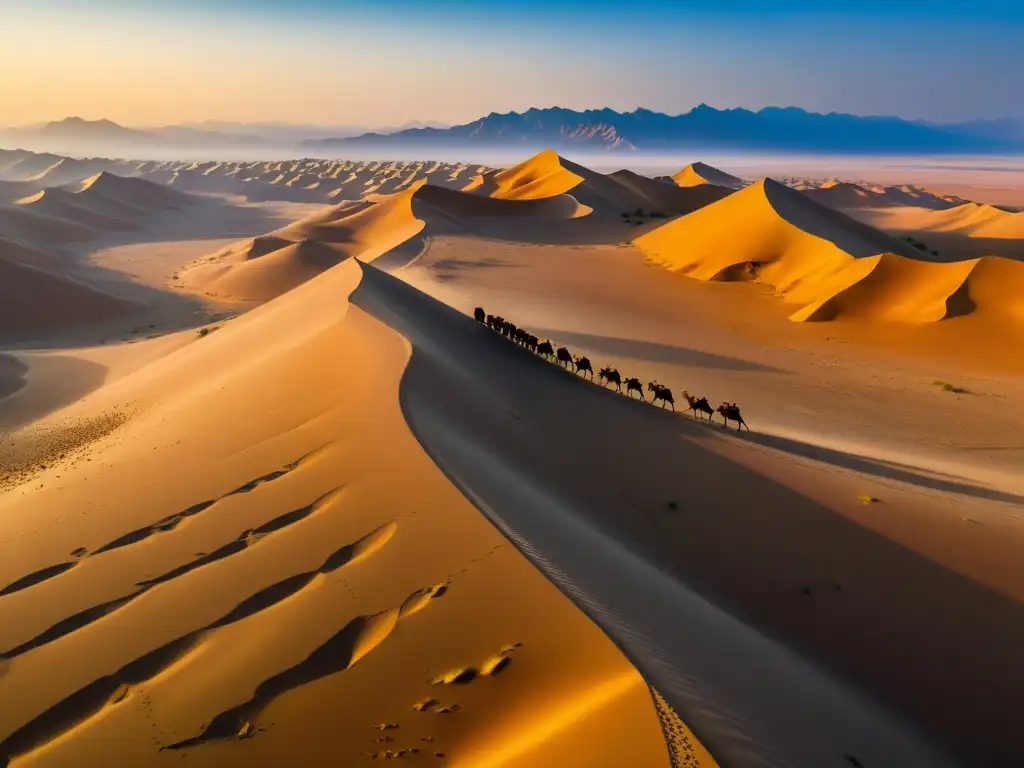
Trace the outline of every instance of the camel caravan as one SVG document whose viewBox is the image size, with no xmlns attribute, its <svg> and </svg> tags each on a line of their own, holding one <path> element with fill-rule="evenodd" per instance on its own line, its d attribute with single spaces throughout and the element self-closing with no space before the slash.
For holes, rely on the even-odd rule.
<svg viewBox="0 0 1024 768">
<path fill-rule="evenodd" d="M 487 314 L 483 308 L 477 307 L 473 312 L 476 321 L 515 343 L 569 371 L 600 384 L 604 389 L 613 386 L 617 392 L 631 398 L 634 393 L 644 402 L 648 402 L 643 384 L 636 378 L 623 378 L 617 369 L 610 367 L 602 367 L 596 375 L 591 362 L 587 357 L 574 355 L 565 347 L 554 348 L 550 340 L 543 340 L 499 316 Z M 730 422 L 735 422 L 737 430 L 749 429 L 744 420 L 736 403 L 726 401 L 713 409 L 707 398 L 691 396 L 686 389 L 681 391 L 688 405 L 687 412 L 692 411 L 694 418 L 701 419 L 706 415 L 710 423 L 716 413 L 723 418 L 723 427 L 728 428 Z M 656 381 L 649 381 L 645 390 L 651 393 L 651 403 L 661 403 L 662 408 L 668 407 L 675 412 L 675 403 L 672 390 Z"/>
</svg>

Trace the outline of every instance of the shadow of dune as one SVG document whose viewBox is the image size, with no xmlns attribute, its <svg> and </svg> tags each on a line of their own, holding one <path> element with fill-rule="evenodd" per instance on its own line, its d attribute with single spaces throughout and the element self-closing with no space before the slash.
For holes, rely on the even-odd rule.
<svg viewBox="0 0 1024 768">
<path fill-rule="evenodd" d="M 786 373 L 786 371 L 761 364 L 735 358 L 683 347 L 654 342 L 589 334 L 555 329 L 530 330 L 541 338 L 548 337 L 566 345 L 575 344 L 588 349 L 612 355 L 631 358 L 656 363 L 707 368 L 722 370 L 774 373 Z"/>
<path fill-rule="evenodd" d="M 908 464 L 887 461 L 807 443 L 782 436 L 746 431 L 737 434 L 742 439 L 794 455 L 867 474 L 934 490 L 959 494 L 993 501 L 1024 505 L 1024 496 L 994 489 L 972 483 L 964 479 L 942 473 L 930 473 Z"/>
<path fill-rule="evenodd" d="M 21 360 L 13 356 L 0 354 L 0 401 L 23 388 L 27 380 L 28 366 Z"/>
<path fill-rule="evenodd" d="M 13 356 L 0 354 L 0 431 L 14 430 L 31 423 L 83 397 L 101 386 L 106 379 L 107 371 L 106 367 L 88 360 L 62 355 L 30 356 L 28 364 Z"/>
<path fill-rule="evenodd" d="M 582 382 L 390 276 L 363 265 L 364 278 L 350 300 L 409 339 L 414 349 L 400 389 L 401 406 L 412 431 L 441 469 L 509 539 L 612 638 L 650 683 L 658 689 L 722 764 L 755 768 L 801 765 L 843 765 L 847 754 L 866 766 L 1012 765 L 1020 756 L 1018 716 L 1024 709 L 1023 605 L 692 439 L 707 427 Z"/>
<path fill-rule="evenodd" d="M 279 605 L 311 585 L 318 575 L 331 573 L 386 544 L 395 528 L 394 523 L 389 523 L 336 550 L 315 570 L 294 575 L 258 591 L 206 626 L 184 634 L 127 663 L 114 672 L 97 679 L 62 699 L 0 741 L 0 765 L 7 765 L 10 759 L 32 751 L 91 719 L 108 707 L 119 703 L 133 686 L 139 686 L 165 670 L 199 646 L 209 633 Z M 346 668 L 366 649 L 357 647 L 361 634 L 376 617 L 356 617 L 316 650 L 304 661 L 263 682 L 250 702 L 222 713 L 207 728 L 203 735 L 174 746 L 192 746 L 222 733 L 225 723 L 233 723 L 237 713 L 261 707 L 281 693 Z M 69 618 L 28 642 L 0 656 L 0 660 L 6 660 L 60 638 L 127 605 L 146 592 L 145 588 L 126 597 L 100 605 Z"/>
</svg>

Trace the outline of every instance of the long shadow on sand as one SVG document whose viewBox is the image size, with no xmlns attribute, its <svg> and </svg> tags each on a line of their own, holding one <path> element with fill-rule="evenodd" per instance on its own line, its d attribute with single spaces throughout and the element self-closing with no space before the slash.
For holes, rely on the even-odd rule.
<svg viewBox="0 0 1024 768">
<path fill-rule="evenodd" d="M 531 330 L 542 338 L 549 337 L 557 342 L 569 345 L 575 344 L 585 348 L 617 356 L 626 357 L 657 363 L 725 370 L 771 373 L 787 373 L 783 370 L 753 362 L 684 347 L 632 339 L 596 335 L 553 329 Z"/>
<path fill-rule="evenodd" d="M 28 367 L 19 359 L 13 356 L 0 354 L 0 400 L 16 392 L 25 386 Z"/>
<path fill-rule="evenodd" d="M 13 430 L 33 422 L 54 411 L 77 400 L 100 386 L 106 378 L 107 369 L 102 365 L 86 360 L 64 355 L 37 356 L 31 359 L 32 379 L 28 380 L 29 366 L 14 356 L 0 354 L 0 433 Z M 7 380 L 5 389 L 5 361 L 14 361 L 18 366 L 6 363 L 7 369 L 22 377 L 18 381 Z"/>
<path fill-rule="evenodd" d="M 753 432 L 743 432 L 736 435 L 742 439 L 791 454 L 866 474 L 898 481 L 934 490 L 960 494 L 993 501 L 1024 505 L 1024 496 L 1002 491 L 971 483 L 962 478 L 947 474 L 925 472 L 911 465 L 882 460 L 812 444 L 780 436 Z"/>
<path fill-rule="evenodd" d="M 920 730 L 972 766 L 1019 764 L 1019 712 L 1024 710 L 1023 605 L 983 585 L 692 439 L 709 427 L 582 382 L 390 276 L 364 266 L 364 278 L 351 301 L 412 340 L 413 355 L 401 385 L 401 405 L 413 432 L 441 468 L 495 524 L 606 632 L 676 709 L 723 764 L 746 766 L 818 765 L 937 766 L 951 763 L 923 755 Z M 864 704 L 863 693 L 883 707 Z M 780 655 L 778 644 L 796 653 Z"/>
</svg>

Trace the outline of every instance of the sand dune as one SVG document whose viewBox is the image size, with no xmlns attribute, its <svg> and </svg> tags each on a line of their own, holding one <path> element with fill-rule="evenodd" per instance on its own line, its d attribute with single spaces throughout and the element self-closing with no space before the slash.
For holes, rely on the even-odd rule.
<svg viewBox="0 0 1024 768">
<path fill-rule="evenodd" d="M 772 286 L 785 301 L 802 306 L 789 318 L 796 321 L 817 321 L 856 318 L 917 323 L 930 322 L 970 314 L 1013 319 L 1012 328 L 1006 329 L 1001 322 L 993 322 L 992 333 L 1017 332 L 1020 304 L 1013 290 L 1024 277 L 1024 263 L 988 257 L 978 260 L 941 263 L 924 262 L 908 245 L 816 203 L 803 194 L 767 179 L 710 206 L 638 238 L 636 243 L 650 258 L 672 270 L 703 280 L 753 280 Z M 993 291 L 992 276 L 998 274 L 1008 282 L 1004 292 Z"/>
<path fill-rule="evenodd" d="M 769 179 L 765 179 L 704 208 L 667 224 L 637 239 L 637 243 L 645 252 L 668 260 L 665 265 L 699 279 L 709 280 L 737 276 L 749 262 L 790 276 L 788 281 L 781 277 L 776 280 L 779 285 L 793 284 L 806 274 L 815 274 L 844 266 L 851 257 L 861 257 L 887 252 L 908 252 L 908 245 L 810 200 L 804 195 Z"/>
<path fill-rule="evenodd" d="M 97 235 L 97 231 L 79 223 L 36 213 L 24 206 L 0 206 L 0 233 L 4 237 L 37 247 L 67 243 L 83 242 L 94 239 Z"/>
<path fill-rule="evenodd" d="M 529 220 L 532 226 L 578 219 L 592 212 L 569 195 L 520 200 L 484 197 L 434 186 L 421 179 L 398 193 L 371 195 L 361 202 L 342 202 L 265 236 L 241 242 L 197 262 L 182 274 L 182 284 L 190 289 L 216 296 L 261 302 L 286 291 L 350 256 L 369 261 L 406 243 L 414 250 L 424 247 L 422 237 L 436 234 L 499 231 L 522 220 Z"/>
<path fill-rule="evenodd" d="M 738 189 L 744 186 L 745 182 L 741 179 L 702 162 L 696 162 L 687 166 L 672 176 L 671 180 L 680 187 L 692 187 L 704 185 L 712 185 L 732 189 Z"/>
<path fill-rule="evenodd" d="M 129 205 L 147 211 L 175 208 L 191 204 L 191 199 L 185 194 L 142 179 L 122 177 L 105 171 L 81 181 L 79 193 L 87 199 L 93 196 L 100 196 L 125 205 Z"/>
<path fill-rule="evenodd" d="M 1021 577 L 1018 564 L 1015 384 L 1007 377 L 935 387 L 935 375 L 958 376 L 958 349 L 1015 350 L 1024 336 L 1024 264 L 1000 257 L 944 262 L 837 210 L 914 212 L 960 230 L 1014 220 L 1012 214 L 922 199 L 917 190 L 835 182 L 794 189 L 766 180 L 734 191 L 737 180 L 698 163 L 676 184 L 622 170 L 604 175 L 545 151 L 507 170 L 429 161 L 111 162 L 69 190 L 43 181 L 76 165 L 0 152 L 0 166 L 32 186 L 0 212 L 0 333 L 24 336 L 116 318 L 131 306 L 44 269 L 59 266 L 31 232 L 102 234 L 117 220 L 142 225 L 144 237 L 175 237 L 145 218 L 178 207 L 183 217 L 218 214 L 219 205 L 189 207 L 187 191 L 248 201 L 244 210 L 274 211 L 263 235 L 238 241 L 177 271 L 186 257 L 144 267 L 192 293 L 254 303 L 208 324 L 194 309 L 219 304 L 190 294 L 166 305 L 183 331 L 126 344 L 0 354 L 1 424 L 37 423 L 0 440 L 0 764 L 16 766 L 386 764 L 675 768 L 859 765 L 941 766 L 1001 764 L 1016 753 Z M 619 396 L 533 356 L 465 316 L 481 304 L 622 372 L 742 402 L 753 431 L 739 435 Z M 939 375 L 852 353 L 846 342 L 860 335 L 876 345 L 909 329 L 942 350 Z M 933 450 L 971 465 L 990 460 L 1010 470 L 969 479 L 957 461 L 933 462 Z M 83 378 L 36 412 L 41 385 Z M 173 239 L 122 263 L 141 273 L 144 260 L 180 247 Z M 646 267 L 643 257 L 696 280 Z M 784 314 L 765 286 L 793 306 Z"/>
<path fill-rule="evenodd" d="M 982 238 L 981 230 L 989 225 L 998 226 L 998 222 L 1011 218 L 1013 214 L 996 206 L 984 205 L 976 203 L 966 203 L 953 207 L 944 209 L 924 208 L 915 206 L 891 207 L 878 212 L 882 215 L 875 218 L 883 226 L 893 231 L 930 232 L 949 232 L 972 236 L 976 234 Z"/>
<path fill-rule="evenodd" d="M 371 258 L 390 250 L 413 237 L 423 229 L 424 223 L 413 215 L 411 200 L 415 189 L 378 200 L 359 204 L 343 203 L 259 238 L 242 242 L 200 260 L 182 273 L 182 284 L 192 290 L 216 296 L 249 301 L 264 301 L 287 291 L 340 262 L 350 257 Z"/>
<path fill-rule="evenodd" d="M 141 229 L 146 216 L 159 212 L 178 209 L 193 203 L 188 196 L 143 179 L 118 177 L 104 171 L 81 181 L 74 191 L 58 187 L 46 187 L 30 195 L 13 200 L 9 205 L 0 205 L 0 236 L 36 250 L 44 250 L 48 247 L 91 241 L 106 232 L 129 232 Z"/>
<path fill-rule="evenodd" d="M 786 178 L 782 180 L 786 185 L 803 192 L 816 201 L 837 209 L 904 207 L 924 208 L 934 210 L 945 210 L 970 202 L 954 196 L 936 194 L 926 189 L 911 185 L 882 185 L 830 179 L 825 181 L 796 178 Z"/>
<path fill-rule="evenodd" d="M 75 194 L 59 188 L 48 188 L 34 195 L 19 200 L 15 203 L 40 216 L 52 217 L 75 223 L 94 230 L 121 231 L 137 229 L 138 225 L 131 222 L 126 219 L 106 214 L 80 202 L 83 193 Z"/>
<path fill-rule="evenodd" d="M 975 237 L 983 238 L 1018 240 L 1024 240 L 1024 213 L 1020 212 L 1010 214 L 1001 211 L 1004 215 L 993 214 L 987 221 L 972 232 Z"/>
<path fill-rule="evenodd" d="M 52 254 L 16 243 L 0 239 L 0 259 L 13 263 L 45 269 L 57 268 L 60 264 L 60 259 Z"/>
<path fill-rule="evenodd" d="M 547 150 L 513 167 L 495 174 L 491 179 L 475 189 L 476 193 L 507 200 L 534 200 L 570 194 L 580 203 L 599 213 L 617 215 L 637 211 L 687 213 L 727 195 L 730 190 L 709 185 L 707 189 L 686 190 L 672 187 L 626 170 L 607 175 L 600 174 L 564 159 L 551 150 Z"/>
<path fill-rule="evenodd" d="M 0 204 L 9 204 L 23 198 L 28 197 L 40 191 L 39 185 L 33 182 L 23 181 L 0 181 Z"/>
<path fill-rule="evenodd" d="M 10 163 L 5 166 L 2 170 L 5 177 L 10 180 L 24 180 L 36 176 L 57 165 L 66 158 L 48 153 L 23 153 L 18 156 Z"/>
<path fill-rule="evenodd" d="M 195 283 L 206 293 L 216 296 L 255 301 L 266 301 L 292 289 L 349 257 L 344 252 L 326 243 L 306 239 L 296 242 L 282 241 L 280 247 L 260 253 L 266 247 L 263 243 L 253 242 L 252 247 L 231 252 L 220 258 L 214 268 L 197 276 L 186 274 L 186 284 Z"/>
<path fill-rule="evenodd" d="M 471 507 L 420 448 L 399 413 L 398 388 L 410 352 L 404 339 L 345 300 L 361 278 L 360 267 L 350 260 L 281 297 L 104 387 L 68 411 L 67 417 L 90 418 L 137 403 L 112 429 L 29 468 L 34 491 L 0 496 L 0 540 L 41 532 L 0 564 L 0 642 L 4 667 L 2 687 L 21 694 L 0 697 L 0 755 L 18 765 L 178 765 L 185 755 L 190 765 L 368 764 L 392 758 L 442 765 L 610 764 L 671 768 L 661 719 L 646 683 L 608 639 Z M 689 751 L 699 749 L 701 766 L 715 763 L 685 730 Z"/>
<path fill-rule="evenodd" d="M 879 207 L 890 203 L 885 199 L 885 195 L 865 188 L 859 185 L 848 182 L 825 183 L 818 188 L 807 188 L 802 190 L 808 197 L 827 206 L 840 209 L 870 207 Z"/>
<path fill-rule="evenodd" d="M 99 323 L 118 317 L 131 309 L 131 304 L 104 294 L 84 284 L 26 263 L 10 260 L 5 255 L 8 251 L 0 242 L 0 334 L 7 338 L 16 337 L 29 337 L 35 334 Z M 25 257 L 26 251 L 18 249 L 15 253 Z"/>
</svg>

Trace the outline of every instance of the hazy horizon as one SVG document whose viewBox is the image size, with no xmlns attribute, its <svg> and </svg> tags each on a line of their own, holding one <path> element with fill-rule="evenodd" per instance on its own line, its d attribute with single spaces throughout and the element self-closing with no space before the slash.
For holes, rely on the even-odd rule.
<svg viewBox="0 0 1024 768">
<path fill-rule="evenodd" d="M 487 114 L 554 105 L 575 109 L 608 107 L 624 112 L 641 106 L 675 115 L 703 102 L 717 107 L 797 106 L 811 111 L 894 116 L 945 122 L 1024 116 L 1019 79 L 1024 53 L 1016 43 L 1024 29 L 1024 11 L 1005 2 L 975 3 L 967 15 L 949 2 L 840 2 L 812 11 L 792 0 L 687 3 L 641 0 L 628 6 L 606 2 L 513 0 L 498 6 L 455 0 L 426 4 L 387 0 L 368 5 L 320 0 L 98 1 L 85 6 L 66 0 L 9 0 L 0 34 L 0 68 L 11 74 L 0 109 L 0 126 L 28 125 L 74 116 L 136 126 L 156 126 L 210 120 L 388 127 L 416 120 L 461 124 Z"/>
</svg>

